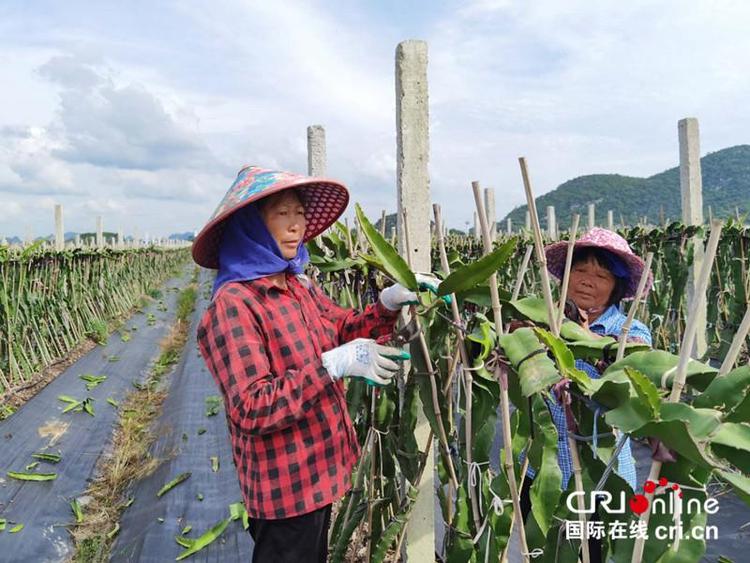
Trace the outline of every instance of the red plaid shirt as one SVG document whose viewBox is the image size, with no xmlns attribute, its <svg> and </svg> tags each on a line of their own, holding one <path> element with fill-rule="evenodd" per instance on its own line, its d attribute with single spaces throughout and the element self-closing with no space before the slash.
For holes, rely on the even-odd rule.
<svg viewBox="0 0 750 563">
<path fill-rule="evenodd" d="M 340 307 L 304 278 L 286 275 L 288 290 L 276 288 L 267 277 L 247 282 L 230 282 L 221 288 L 204 314 L 197 332 L 200 351 L 223 395 L 240 486 L 249 516 L 262 519 L 281 519 L 308 513 L 335 501 L 351 487 L 350 475 L 359 453 L 359 447 L 345 402 L 345 387 L 342 381 L 333 382 L 321 362 L 322 353 L 358 337 L 375 338 L 391 334 L 397 315 L 378 303 L 368 305 L 362 313 Z"/>
</svg>

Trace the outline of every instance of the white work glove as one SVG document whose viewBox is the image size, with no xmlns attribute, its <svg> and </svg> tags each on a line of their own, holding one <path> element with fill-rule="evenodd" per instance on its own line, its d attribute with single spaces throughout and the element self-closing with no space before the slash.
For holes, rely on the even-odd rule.
<svg viewBox="0 0 750 563">
<path fill-rule="evenodd" d="M 391 311 L 396 311 L 406 305 L 418 303 L 418 298 L 416 292 L 411 291 L 400 284 L 395 284 L 382 290 L 379 296 L 379 300 L 384 307 Z M 436 294 L 440 280 L 431 274 L 421 274 L 417 273 L 415 276 L 420 290 L 428 290 Z"/>
<path fill-rule="evenodd" d="M 395 360 L 402 360 L 410 358 L 409 354 L 398 348 L 390 347 L 377 344 L 375 340 L 363 338 L 358 338 L 322 354 L 322 363 L 334 381 L 344 377 L 359 377 L 365 379 L 369 385 L 387 385 L 400 366 Z"/>
</svg>

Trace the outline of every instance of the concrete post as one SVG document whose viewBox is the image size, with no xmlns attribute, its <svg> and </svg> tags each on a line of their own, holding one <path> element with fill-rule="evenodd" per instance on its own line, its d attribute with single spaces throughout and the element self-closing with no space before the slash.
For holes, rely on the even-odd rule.
<svg viewBox="0 0 750 563">
<path fill-rule="evenodd" d="M 385 237 L 386 229 L 386 217 L 387 217 L 385 208 L 383 209 L 381 213 L 381 219 L 380 234 L 384 237 Z"/>
<path fill-rule="evenodd" d="M 102 216 L 97 216 L 96 221 L 96 246 L 101 249 L 104 245 L 103 230 L 103 220 Z"/>
<path fill-rule="evenodd" d="M 484 191 L 484 198 L 485 208 L 489 225 L 491 238 L 494 241 L 497 237 L 497 224 L 495 205 L 495 195 L 494 188 L 487 187 Z"/>
<path fill-rule="evenodd" d="M 55 228 L 55 251 L 62 251 L 64 248 L 64 231 L 63 208 L 62 204 L 57 204 L 54 206 Z"/>
<path fill-rule="evenodd" d="M 614 231 L 614 221 L 613 210 L 608 210 L 607 215 L 607 228 L 612 231 Z"/>
<path fill-rule="evenodd" d="M 555 210 L 554 206 L 547 206 L 547 223 L 548 237 L 553 241 L 557 240 L 557 228 L 556 221 Z"/>
<path fill-rule="evenodd" d="M 481 229 L 480 225 L 479 218 L 476 211 L 474 213 L 474 237 L 478 239 L 480 239 L 481 235 Z"/>
<path fill-rule="evenodd" d="M 531 231 L 531 221 L 530 212 L 527 210 L 525 213 L 525 228 L 527 231 Z"/>
<path fill-rule="evenodd" d="M 118 249 L 122 249 L 124 245 L 124 236 L 122 227 L 121 226 L 118 230 L 116 242 L 116 246 Z"/>
<path fill-rule="evenodd" d="M 512 220 L 509 216 L 506 221 L 507 233 L 508 236 L 512 235 Z"/>
<path fill-rule="evenodd" d="M 591 203 L 592 204 L 588 204 L 588 229 L 590 230 L 595 227 L 596 224 L 595 219 L 595 204 Z"/>
<path fill-rule="evenodd" d="M 395 55 L 396 110 L 397 132 L 397 179 L 399 250 L 404 257 L 409 252 L 408 261 L 414 271 L 431 271 L 430 251 L 431 247 L 430 232 L 431 205 L 428 166 L 429 156 L 429 123 L 427 66 L 428 54 L 426 41 L 409 40 L 398 44 Z M 419 490 L 419 494 L 407 527 L 407 557 L 410 562 L 433 561 L 435 548 L 434 521 L 435 517 L 434 478 L 433 462 L 424 471 Z M 428 438 L 431 433 L 429 424 L 420 405 L 415 431 L 415 437 L 420 450 L 425 451 L 428 446 Z M 403 221 L 403 212 L 405 208 L 410 248 L 405 248 Z M 431 456 L 433 460 L 436 447 L 432 447 Z"/>
<path fill-rule="evenodd" d="M 308 175 L 313 176 L 326 176 L 326 147 L 325 130 L 322 125 L 312 125 L 307 127 L 308 170 Z"/>
<path fill-rule="evenodd" d="M 682 215 L 682 222 L 687 225 L 703 225 L 703 214 L 702 185 L 700 154 L 699 127 L 697 118 L 686 118 L 678 121 L 678 129 L 680 164 L 680 176 Z M 695 293 L 695 284 L 699 276 L 704 258 L 704 251 L 703 240 L 699 237 L 694 237 L 692 242 L 694 250 L 694 261 L 689 273 L 687 303 L 688 310 L 692 310 L 697 300 Z M 705 354 L 707 349 L 706 335 L 707 317 L 707 305 L 705 301 L 703 307 L 696 312 L 698 325 L 692 357 L 699 358 Z"/>
</svg>

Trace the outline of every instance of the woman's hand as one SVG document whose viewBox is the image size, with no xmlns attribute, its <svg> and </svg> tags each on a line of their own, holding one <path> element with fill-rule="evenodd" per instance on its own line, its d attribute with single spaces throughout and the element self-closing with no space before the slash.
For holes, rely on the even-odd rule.
<svg viewBox="0 0 750 563">
<path fill-rule="evenodd" d="M 401 366 L 396 362 L 411 358 L 409 354 L 401 349 L 377 344 L 375 340 L 363 338 L 358 338 L 322 354 L 322 363 L 334 381 L 344 377 L 359 377 L 365 379 L 368 384 L 382 386 L 388 384 Z"/>
<path fill-rule="evenodd" d="M 385 308 L 392 311 L 396 311 L 407 305 L 418 304 L 418 298 L 417 293 L 412 291 L 397 283 L 382 290 L 378 299 Z M 418 274 L 414 274 L 420 290 L 428 290 L 436 294 L 440 280 L 431 274 Z"/>
</svg>

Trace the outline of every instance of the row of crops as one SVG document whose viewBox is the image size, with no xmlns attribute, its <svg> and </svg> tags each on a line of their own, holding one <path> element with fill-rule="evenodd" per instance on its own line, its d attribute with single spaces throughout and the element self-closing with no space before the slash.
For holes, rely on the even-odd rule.
<svg viewBox="0 0 750 563">
<path fill-rule="evenodd" d="M 85 338 L 90 337 L 98 341 L 106 340 L 111 323 L 130 311 L 150 289 L 154 288 L 179 266 L 189 260 L 189 248 L 171 249 L 152 247 L 125 250 L 80 248 L 58 252 L 32 245 L 23 250 L 0 246 L 0 396 L 26 385 L 41 369 L 66 355 Z"/>
<path fill-rule="evenodd" d="M 424 471 L 431 466 L 432 454 L 419 449 L 414 432 L 420 410 L 427 418 L 438 448 L 439 499 L 446 536 L 438 554 L 447 561 L 499 561 L 519 526 L 521 557 L 535 561 L 577 561 L 585 543 L 566 535 L 567 522 L 581 522 L 581 515 L 566 502 L 571 492 L 607 491 L 615 499 L 630 499 L 622 514 L 599 514 L 605 530 L 626 526 L 619 536 L 602 535 L 607 555 L 615 561 L 699 561 L 706 549 L 703 538 L 678 539 L 657 537 L 656 528 L 673 524 L 674 515 L 668 511 L 654 512 L 645 522 L 638 515 L 639 493 L 680 494 L 681 503 L 704 506 L 714 493 L 731 489 L 750 505 L 750 373 L 744 350 L 738 361 L 718 369 L 715 361 L 679 360 L 689 315 L 685 296 L 694 235 L 708 236 L 700 229 L 674 224 L 659 230 L 635 228 L 623 232 L 637 253 L 655 252 L 652 268 L 657 284 L 636 315 L 652 327 L 655 347 L 623 342 L 623 358 L 616 361 L 617 341 L 609 337 L 595 339 L 570 320 L 552 328 L 542 294 L 542 279 L 533 259 L 524 276 L 517 275 L 530 253 L 531 237 L 500 237 L 491 252 L 473 237 L 451 236 L 444 240 L 443 252 L 435 243 L 433 269 L 443 280 L 436 296 L 423 292 L 392 344 L 409 344 L 412 360 L 409 372 L 399 374 L 399 384 L 376 390 L 353 380 L 348 387 L 348 406 L 364 453 L 353 477 L 354 488 L 345 498 L 332 525 L 331 561 L 349 560 L 354 544 L 365 561 L 396 560 Z M 417 290 L 414 273 L 359 209 L 360 241 L 340 223 L 308 248 L 321 285 L 344 305 L 358 306 L 373 301 L 381 287 L 394 281 Z M 724 225 L 707 293 L 709 297 L 708 356 L 722 360 L 747 308 L 747 229 L 735 222 Z M 674 461 L 661 464 L 655 483 L 640 483 L 636 492 L 612 469 L 625 436 L 636 440 L 659 439 Z M 570 381 L 568 394 L 577 437 L 559 437 L 545 402 L 553 386 L 566 377 Z M 531 512 L 524 524 L 519 524 L 517 499 L 527 472 L 519 460 L 523 451 L 538 472 L 530 490 Z M 564 491 L 557 456 L 560 439 L 573 443 L 579 469 Z M 686 530 L 707 525 L 706 511 L 682 511 L 681 524 Z M 579 358 L 604 369 L 601 379 L 592 379 L 574 365 Z M 499 433 L 504 434 L 500 459 L 490 453 Z M 439 297 L 453 294 L 454 309 Z"/>
</svg>

